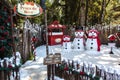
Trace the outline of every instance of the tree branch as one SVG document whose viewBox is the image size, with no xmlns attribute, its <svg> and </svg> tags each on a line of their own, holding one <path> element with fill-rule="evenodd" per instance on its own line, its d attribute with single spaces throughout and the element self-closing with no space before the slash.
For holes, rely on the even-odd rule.
<svg viewBox="0 0 120 80">
<path fill-rule="evenodd" d="M 107 4 L 106 2 L 106 8 L 108 4 L 109 4 L 110 0 L 108 0 Z"/>
</svg>

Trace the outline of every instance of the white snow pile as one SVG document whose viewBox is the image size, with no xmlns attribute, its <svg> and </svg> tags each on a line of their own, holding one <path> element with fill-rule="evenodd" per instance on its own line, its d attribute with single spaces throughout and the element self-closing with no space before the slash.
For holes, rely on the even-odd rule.
<svg viewBox="0 0 120 80">
<path fill-rule="evenodd" d="M 103 65 L 107 67 L 108 66 L 109 66 L 115 69 L 120 69 L 120 66 L 118 65 L 120 62 L 120 48 L 113 47 L 113 53 L 115 54 L 109 54 L 109 53 L 111 49 L 108 45 L 103 45 L 101 46 L 101 50 L 100 52 L 94 51 L 86 51 L 88 50 L 80 52 L 77 51 L 65 52 L 62 50 L 62 46 L 60 45 L 56 45 L 54 46 L 49 46 L 49 53 L 61 53 L 62 59 L 62 60 L 66 60 L 64 59 L 69 60 L 67 59 L 71 60 L 83 62 L 86 62 L 91 63 L 97 65 Z M 21 78 L 20 80 L 45 80 L 45 79 L 47 76 L 47 72 L 46 65 L 43 65 L 43 60 L 46 56 L 46 46 L 44 45 L 42 46 L 41 46 L 37 48 L 36 49 L 36 61 L 28 61 L 23 65 L 22 66 L 20 70 Z M 54 78 L 56 78 L 53 80 L 63 80 L 65 79 L 60 79 L 60 78 L 55 76 Z M 34 78 L 37 77 L 36 79 Z"/>
</svg>

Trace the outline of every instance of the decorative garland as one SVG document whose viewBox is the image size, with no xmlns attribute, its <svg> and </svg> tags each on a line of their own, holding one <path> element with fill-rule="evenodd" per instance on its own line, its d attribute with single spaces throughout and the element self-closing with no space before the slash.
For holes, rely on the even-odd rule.
<svg viewBox="0 0 120 80">
<path fill-rule="evenodd" d="M 18 65 L 15 66 L 15 67 L 10 66 L 6 68 L 2 67 L 0 67 L 0 71 L 8 71 L 15 70 L 21 67 L 21 65 L 16 66 Z"/>
<path fill-rule="evenodd" d="M 70 66 L 71 67 L 67 67 L 63 64 L 62 64 L 58 67 L 60 70 L 69 71 L 73 72 L 73 74 L 78 74 L 84 76 L 86 76 L 93 80 L 100 80 L 100 76 L 95 76 L 92 74 L 88 74 L 84 72 L 79 72 L 75 70 L 75 69 Z"/>
</svg>

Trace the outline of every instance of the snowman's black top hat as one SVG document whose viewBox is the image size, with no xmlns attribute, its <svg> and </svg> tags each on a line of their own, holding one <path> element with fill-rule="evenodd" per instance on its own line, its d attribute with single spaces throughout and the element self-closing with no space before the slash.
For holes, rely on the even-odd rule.
<svg viewBox="0 0 120 80">
<path fill-rule="evenodd" d="M 82 26 L 78 26 L 77 25 L 76 30 L 83 30 L 83 27 Z"/>
</svg>

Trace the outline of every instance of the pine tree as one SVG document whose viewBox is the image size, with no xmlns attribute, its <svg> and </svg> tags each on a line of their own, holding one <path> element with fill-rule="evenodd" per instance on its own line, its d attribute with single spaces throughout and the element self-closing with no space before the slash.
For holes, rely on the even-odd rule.
<svg viewBox="0 0 120 80">
<path fill-rule="evenodd" d="M 13 48 L 12 50 L 13 45 L 12 32 L 12 27 L 11 20 L 10 11 L 8 7 L 4 2 L 0 1 L 0 7 L 1 5 L 0 10 L 0 58 L 3 59 L 5 57 L 11 57 L 12 56 Z"/>
</svg>

